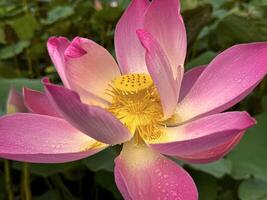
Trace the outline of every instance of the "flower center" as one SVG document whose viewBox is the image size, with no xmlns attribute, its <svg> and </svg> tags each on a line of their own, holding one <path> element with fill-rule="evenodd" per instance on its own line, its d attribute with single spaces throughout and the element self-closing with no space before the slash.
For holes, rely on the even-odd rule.
<svg viewBox="0 0 267 200">
<path fill-rule="evenodd" d="M 111 86 L 112 89 L 109 91 L 112 98 L 111 106 L 107 109 L 111 112 L 123 123 L 127 126 L 132 133 L 135 134 L 136 141 L 139 143 L 143 140 L 153 140 L 158 138 L 161 136 L 161 132 L 158 127 L 162 119 L 163 115 L 162 107 L 160 101 L 158 93 L 152 79 L 149 75 L 145 74 L 128 74 L 116 78 Z"/>
</svg>

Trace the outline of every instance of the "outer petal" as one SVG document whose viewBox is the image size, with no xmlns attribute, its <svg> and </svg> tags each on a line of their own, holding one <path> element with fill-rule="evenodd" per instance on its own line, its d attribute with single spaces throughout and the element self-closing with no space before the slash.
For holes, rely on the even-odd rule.
<svg viewBox="0 0 267 200">
<path fill-rule="evenodd" d="M 76 37 L 71 43 L 65 52 L 67 73 L 67 77 L 69 81 L 71 88 L 81 95 L 83 102 L 95 100 L 101 101 L 101 98 L 109 98 L 105 95 L 105 91 L 110 83 L 115 77 L 120 76 L 120 72 L 118 67 L 113 57 L 109 54 L 107 50 L 102 47 L 94 42 L 90 40 L 83 38 Z"/>
<path fill-rule="evenodd" d="M 97 106 L 91 106 L 81 103 L 80 99 L 77 93 L 63 87 L 47 84 L 45 87 L 49 98 L 63 118 L 65 119 L 75 127 L 81 131 L 85 133 L 91 137 L 99 141 L 109 144 L 116 144 L 124 142 L 130 139 L 132 136 L 128 129 L 117 119 L 113 115 L 107 111 Z"/>
<path fill-rule="evenodd" d="M 116 54 L 122 74 L 132 73 L 145 72 L 147 71 L 145 61 L 144 55 L 145 52 L 138 39 L 136 35 L 136 30 L 143 27 L 144 18 L 145 12 L 149 5 L 149 0 L 133 0 L 119 21 L 116 27 L 115 32 L 115 48 Z"/>
<path fill-rule="evenodd" d="M 242 133 L 237 134 L 237 136 L 223 144 L 217 146 L 205 151 L 194 153 L 196 154 L 185 155 L 177 157 L 177 159 L 183 160 L 190 163 L 198 163 L 200 164 L 213 162 L 220 159 L 230 152 L 239 142 L 243 136 L 245 131 L 240 132 Z"/>
<path fill-rule="evenodd" d="M 17 89 L 11 88 L 9 92 L 7 103 L 7 113 L 25 112 L 27 112 L 27 108 L 25 106 L 23 102 L 23 98 L 22 98 L 21 94 L 20 94 L 15 90 Z"/>
<path fill-rule="evenodd" d="M 49 99 L 46 94 L 38 91 L 33 90 L 26 88 L 24 88 L 23 91 L 24 102 L 30 112 L 40 114 L 58 117 L 60 117 L 60 116 L 57 112 L 57 111 L 54 107 L 54 106 L 49 100 Z"/>
<path fill-rule="evenodd" d="M 162 47 L 168 58 L 172 67 L 174 74 L 176 74 L 177 68 L 179 65 L 183 67 L 186 54 L 186 49 L 187 43 L 186 32 L 182 17 L 180 14 L 180 4 L 178 0 L 153 0 L 150 7 L 147 11 L 145 16 L 144 29 L 151 33 L 159 43 L 161 47 Z"/>
<path fill-rule="evenodd" d="M 204 70 L 205 70 L 206 66 L 203 65 L 203 66 L 194 67 L 194 68 L 186 72 L 184 75 L 181 86 L 179 97 L 179 102 L 183 100 L 183 99 L 188 93 L 191 89 L 197 80 Z"/>
<path fill-rule="evenodd" d="M 63 37 L 50 37 L 47 43 L 48 52 L 56 68 L 61 79 L 65 86 L 65 87 L 69 88 L 69 83 L 66 76 L 65 62 L 64 53 L 70 43 L 67 38 Z"/>
<path fill-rule="evenodd" d="M 217 113 L 225 110 L 237 103 L 250 93 L 266 75 L 267 71 L 267 43 L 251 43 L 247 44 L 237 45 L 225 51 L 216 57 L 207 67 L 196 82 L 188 94 L 178 106 L 178 114 L 182 119 L 184 121 L 199 116 L 207 115 L 213 113 Z"/>
<path fill-rule="evenodd" d="M 97 142 L 91 138 L 69 125 L 65 120 L 53 117 L 35 114 L 26 113 L 24 114 L 18 114 L 8 115 L 0 118 L 0 157 L 22 161 L 41 163 L 62 163 L 77 160 L 91 155 L 98 152 L 107 146 L 98 142 Z"/>
<path fill-rule="evenodd" d="M 196 155 L 199 153 L 207 152 L 207 153 L 211 150 L 227 143 L 231 143 L 239 134 L 252 126 L 256 123 L 254 119 L 246 112 L 227 112 L 209 116 L 202 118 L 196 120 L 177 127 L 167 128 L 162 129 L 165 133 L 164 137 L 152 144 L 151 143 L 151 147 L 156 150 L 167 155 L 182 157 L 188 157 L 191 155 Z M 228 147 L 227 145 L 224 147 Z"/>
<path fill-rule="evenodd" d="M 144 145 L 135 145 L 131 143 L 124 144 L 123 149 L 119 157 L 116 158 L 115 163 L 115 181 L 125 200 L 137 200 L 164 199 L 168 199 L 172 200 L 176 199 L 187 200 L 198 200 L 198 193 L 195 185 L 189 174 L 182 168 L 172 161 L 151 150 Z"/>
<path fill-rule="evenodd" d="M 163 109 L 165 118 L 169 118 L 174 113 L 178 99 L 178 85 L 176 84 L 176 80 L 174 80 L 171 68 L 168 60 L 165 54 L 159 45 L 154 39 L 151 34 L 143 30 L 138 30 L 137 33 L 140 40 L 142 44 L 146 50 L 146 54 L 145 56 L 148 70 L 156 86 L 160 96 L 161 102 Z"/>
</svg>

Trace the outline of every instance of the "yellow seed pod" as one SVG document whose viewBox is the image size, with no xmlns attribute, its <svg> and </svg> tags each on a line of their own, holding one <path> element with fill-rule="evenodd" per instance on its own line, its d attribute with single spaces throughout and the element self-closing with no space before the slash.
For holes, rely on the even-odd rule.
<svg viewBox="0 0 267 200">
<path fill-rule="evenodd" d="M 119 90 L 125 92 L 135 92 L 143 90 L 153 86 L 153 81 L 151 77 L 147 74 L 127 74 L 129 75 L 124 75 L 119 77 L 114 80 L 114 87 Z"/>
</svg>

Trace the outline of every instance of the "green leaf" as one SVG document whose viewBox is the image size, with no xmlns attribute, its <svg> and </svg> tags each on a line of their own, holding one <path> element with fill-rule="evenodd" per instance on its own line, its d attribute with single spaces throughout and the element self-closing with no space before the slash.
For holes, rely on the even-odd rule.
<svg viewBox="0 0 267 200">
<path fill-rule="evenodd" d="M 181 0 L 181 7 L 183 11 L 186 10 L 193 9 L 198 6 L 199 2 L 199 0 Z"/>
<path fill-rule="evenodd" d="M 221 21 L 218 25 L 218 27 L 216 31 L 217 39 L 219 44 L 222 48 L 226 48 L 234 44 L 240 43 L 253 42 L 262 41 L 266 41 L 267 39 L 267 23 L 265 19 L 266 18 L 260 18 L 248 16 L 239 15 L 235 14 L 230 14 L 232 15 L 228 15 L 223 19 Z"/>
<path fill-rule="evenodd" d="M 218 187 L 217 180 L 213 177 L 209 175 L 204 173 L 199 173 L 199 172 L 197 173 L 192 173 L 194 179 L 198 189 L 199 195 L 199 200 L 216 200 L 217 198 L 217 193 Z"/>
<path fill-rule="evenodd" d="M 95 23 L 94 26 L 101 26 L 99 27 L 103 28 L 103 25 L 99 24 L 100 23 L 106 24 L 107 23 L 114 23 L 114 21 L 118 19 L 121 14 L 121 10 L 117 7 L 113 8 L 114 7 L 104 7 L 103 9 L 97 12 L 95 12 L 92 18 L 92 21 Z"/>
<path fill-rule="evenodd" d="M 0 78 L 0 84 L 1 88 L 0 97 L 0 114 L 4 114 L 5 113 L 7 97 L 10 89 L 11 87 L 15 87 L 18 91 L 21 91 L 22 87 L 25 86 L 34 89 L 40 90 L 42 89 L 42 85 L 40 80 L 34 80 L 19 78 L 21 79 L 8 79 Z"/>
<path fill-rule="evenodd" d="M 19 75 L 18 74 L 15 70 L 13 66 L 10 66 L 10 63 L 2 61 L 0 61 L 0 77 L 7 78 L 15 78 Z"/>
<path fill-rule="evenodd" d="M 211 21 L 212 17 L 212 6 L 209 4 L 204 4 L 193 9 L 187 10 L 182 13 L 182 14 L 185 24 L 187 32 L 187 42 L 188 52 L 190 52 L 194 43 L 202 29 Z"/>
<path fill-rule="evenodd" d="M 225 190 L 221 193 L 223 194 L 220 194 L 216 200 L 237 200 L 233 193 L 233 191 L 229 190 Z"/>
<path fill-rule="evenodd" d="M 267 6 L 267 0 L 251 0 L 251 3 L 256 5 L 263 6 Z"/>
<path fill-rule="evenodd" d="M 267 111 L 267 95 L 263 97 L 263 106 L 265 111 Z"/>
<path fill-rule="evenodd" d="M 117 156 L 115 152 L 112 148 L 107 148 L 109 149 L 104 150 L 97 154 L 89 157 L 83 160 L 82 161 L 89 170 L 96 172 L 102 170 L 108 171 L 112 172 L 114 168 L 114 160 L 116 157 Z"/>
<path fill-rule="evenodd" d="M 129 0 L 118 0 L 118 4 L 120 8 L 125 9 L 126 9 L 128 5 L 129 5 L 131 1 Z"/>
<path fill-rule="evenodd" d="M 247 178 L 252 175 L 257 178 L 263 180 L 267 181 L 267 141 L 267 137 L 266 133 L 267 127 L 267 112 L 265 112 L 256 117 L 257 123 L 253 128 L 249 129 L 243 138 L 240 143 L 232 152 L 227 158 L 227 159 L 232 161 L 232 176 L 238 179 Z"/>
<path fill-rule="evenodd" d="M 220 7 L 226 2 L 229 0 L 211 0 L 213 1 L 209 1 L 212 5 L 213 7 L 218 9 Z"/>
<path fill-rule="evenodd" d="M 115 199 L 120 200 L 122 200 L 122 198 L 116 186 L 114 179 L 114 174 L 106 171 L 98 171 L 100 172 L 96 173 L 95 180 L 96 183 L 100 186 L 111 192 L 115 198 Z"/>
<path fill-rule="evenodd" d="M 73 7 L 69 6 L 58 6 L 54 8 L 48 12 L 48 16 L 46 22 L 47 24 L 51 24 L 68 17 L 74 14 L 74 10 Z"/>
<path fill-rule="evenodd" d="M 47 50 L 45 47 L 46 45 L 44 41 L 39 41 L 39 42 L 35 44 L 30 44 L 32 45 L 28 48 L 30 56 L 29 54 L 29 56 L 34 59 L 43 58 L 43 55 L 45 55 Z"/>
<path fill-rule="evenodd" d="M 4 43 L 6 43 L 5 34 L 4 28 L 4 24 L 0 23 L 0 43 L 6 44 Z"/>
<path fill-rule="evenodd" d="M 54 200 L 61 200 L 60 193 L 56 190 L 50 190 L 48 191 L 42 195 L 38 197 L 34 197 L 33 200 L 49 200 L 47 199 Z"/>
<path fill-rule="evenodd" d="M 223 177 L 223 176 L 231 173 L 231 170 L 232 166 L 231 161 L 223 159 L 220 160 L 209 164 L 190 164 L 189 166 L 194 169 L 205 172 L 209 174 L 215 176 L 213 177 L 219 178 Z"/>
<path fill-rule="evenodd" d="M 29 164 L 30 170 L 31 173 L 45 178 L 53 175 L 59 173 L 67 172 L 68 171 L 75 168 L 75 167 L 79 166 L 80 163 L 77 161 L 78 162 L 73 162 L 61 164 Z M 18 162 L 13 162 L 12 166 L 13 168 L 18 170 L 22 170 L 23 164 L 24 163 Z"/>
<path fill-rule="evenodd" d="M 242 182 L 240 186 L 239 185 L 238 195 L 241 200 L 267 200 L 267 182 L 265 181 L 260 180 L 256 179 L 250 179 Z"/>
<path fill-rule="evenodd" d="M 15 31 L 20 40 L 28 40 L 33 38 L 35 31 L 39 29 L 39 24 L 35 17 L 32 15 L 31 15 L 28 14 L 14 20 L 11 24 L 12 27 Z"/>
<path fill-rule="evenodd" d="M 211 51 L 207 51 L 207 52 L 201 54 L 186 64 L 186 68 L 189 69 L 196 66 L 204 65 L 209 64 L 216 55 L 216 53 Z"/>
<path fill-rule="evenodd" d="M 0 49 L 0 59 L 6 59 L 11 58 L 16 55 L 20 54 L 23 50 L 29 46 L 31 44 L 27 41 L 22 41 L 18 42 L 18 43 L 6 46 Z"/>
</svg>

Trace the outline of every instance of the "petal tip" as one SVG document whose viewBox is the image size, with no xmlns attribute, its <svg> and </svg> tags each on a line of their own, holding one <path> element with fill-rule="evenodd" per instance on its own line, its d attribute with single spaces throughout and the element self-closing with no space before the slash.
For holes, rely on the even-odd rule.
<svg viewBox="0 0 267 200">
<path fill-rule="evenodd" d="M 48 77 L 43 77 L 41 80 L 42 84 L 47 84 L 51 83 L 50 80 L 50 78 Z"/>
<path fill-rule="evenodd" d="M 244 115 L 247 117 L 248 123 L 248 128 L 249 128 L 257 124 L 257 123 L 256 119 L 251 116 L 247 111 L 243 111 Z"/>
<path fill-rule="evenodd" d="M 71 58 L 77 58 L 82 56 L 86 54 L 87 52 L 83 49 L 81 43 L 82 45 L 82 38 L 78 37 L 75 37 L 71 43 L 70 44 L 65 51 L 64 55 L 66 59 Z"/>
<path fill-rule="evenodd" d="M 54 48 L 58 46 L 59 44 L 59 42 L 68 42 L 68 39 L 64 37 L 60 36 L 59 37 L 55 36 L 51 36 L 51 38 L 50 36 L 47 42 L 48 47 L 54 47 Z"/>
</svg>

